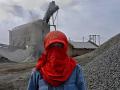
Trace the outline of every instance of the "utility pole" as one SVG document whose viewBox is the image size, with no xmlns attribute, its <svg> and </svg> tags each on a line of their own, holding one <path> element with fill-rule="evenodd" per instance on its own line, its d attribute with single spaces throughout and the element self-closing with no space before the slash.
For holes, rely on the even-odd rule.
<svg viewBox="0 0 120 90">
<path fill-rule="evenodd" d="M 100 38 L 101 40 L 100 35 L 89 35 L 89 41 L 93 42 L 94 43 L 99 45 L 100 47 Z"/>
</svg>

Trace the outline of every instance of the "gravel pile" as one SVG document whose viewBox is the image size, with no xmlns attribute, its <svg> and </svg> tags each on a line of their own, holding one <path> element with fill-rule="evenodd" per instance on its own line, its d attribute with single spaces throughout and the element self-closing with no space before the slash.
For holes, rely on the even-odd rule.
<svg viewBox="0 0 120 90">
<path fill-rule="evenodd" d="M 14 61 L 11 61 L 7 58 L 2 56 L 1 54 L 0 56 L 0 63 L 10 63 L 11 62 L 12 63 Z"/>
<path fill-rule="evenodd" d="M 88 90 L 120 90 L 120 42 L 118 42 L 118 43 L 114 45 L 107 50 L 105 51 L 101 54 L 96 57 L 90 62 L 84 66 L 84 70 L 87 83 L 88 87 Z"/>
<path fill-rule="evenodd" d="M 97 57 L 104 52 L 107 51 L 107 50 L 120 42 L 120 33 L 110 39 L 106 42 L 103 44 L 98 48 L 94 51 L 90 53 L 88 53 L 84 55 L 76 57 L 75 59 L 77 59 L 77 60 L 81 65 L 85 65 L 91 61 L 96 57 Z"/>
</svg>

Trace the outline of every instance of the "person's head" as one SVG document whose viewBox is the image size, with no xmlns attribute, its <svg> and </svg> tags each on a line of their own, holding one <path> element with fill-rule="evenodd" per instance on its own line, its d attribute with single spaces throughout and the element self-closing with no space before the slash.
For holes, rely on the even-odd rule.
<svg viewBox="0 0 120 90">
<path fill-rule="evenodd" d="M 68 46 L 68 41 L 66 36 L 63 32 L 59 31 L 52 31 L 50 32 L 45 36 L 44 41 L 44 46 L 45 50 L 49 49 L 50 48 L 56 47 L 59 48 L 63 48 L 65 51 L 66 53 Z"/>
<path fill-rule="evenodd" d="M 50 32 L 45 36 L 44 41 L 44 46 L 45 50 L 39 59 L 37 64 L 36 67 L 41 73 L 45 81 L 49 83 L 49 84 L 54 86 L 58 86 L 62 84 L 68 79 L 72 72 L 75 67 L 76 63 L 72 58 L 69 58 L 67 54 L 68 42 L 67 38 L 65 34 L 59 31 L 52 31 Z"/>
</svg>

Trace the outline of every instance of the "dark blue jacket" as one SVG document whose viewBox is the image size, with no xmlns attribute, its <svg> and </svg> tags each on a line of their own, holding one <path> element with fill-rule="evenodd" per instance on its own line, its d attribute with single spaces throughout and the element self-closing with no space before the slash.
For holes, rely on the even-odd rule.
<svg viewBox="0 0 120 90">
<path fill-rule="evenodd" d="M 80 66 L 81 65 L 76 65 L 76 66 L 72 73 L 70 77 L 66 82 L 61 85 L 57 87 L 52 86 L 46 83 L 41 76 L 41 75 L 38 71 L 34 70 L 32 73 L 29 83 L 28 88 L 28 90 L 86 90 L 86 87 L 84 79 L 82 70 Z"/>
</svg>

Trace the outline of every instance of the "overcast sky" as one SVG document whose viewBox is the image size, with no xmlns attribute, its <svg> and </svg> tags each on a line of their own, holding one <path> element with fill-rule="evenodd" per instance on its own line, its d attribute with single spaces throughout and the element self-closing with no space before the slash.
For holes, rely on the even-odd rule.
<svg viewBox="0 0 120 90">
<path fill-rule="evenodd" d="M 120 33 L 120 0 L 55 0 L 57 5 L 59 5 L 60 9 L 59 10 L 58 17 L 56 22 L 57 26 L 57 28 L 65 33 L 71 40 L 78 41 L 82 41 L 83 35 L 85 38 L 85 40 L 87 40 L 89 35 L 95 34 L 100 35 L 101 35 L 101 40 L 102 42 L 107 40 L 113 36 L 119 33 Z M 42 19 L 50 1 L 53 1 L 51 0 L 0 0 L 0 43 L 7 43 L 8 45 L 9 39 L 8 30 L 10 30 L 14 27 L 25 23 L 33 21 L 33 20 Z"/>
</svg>

